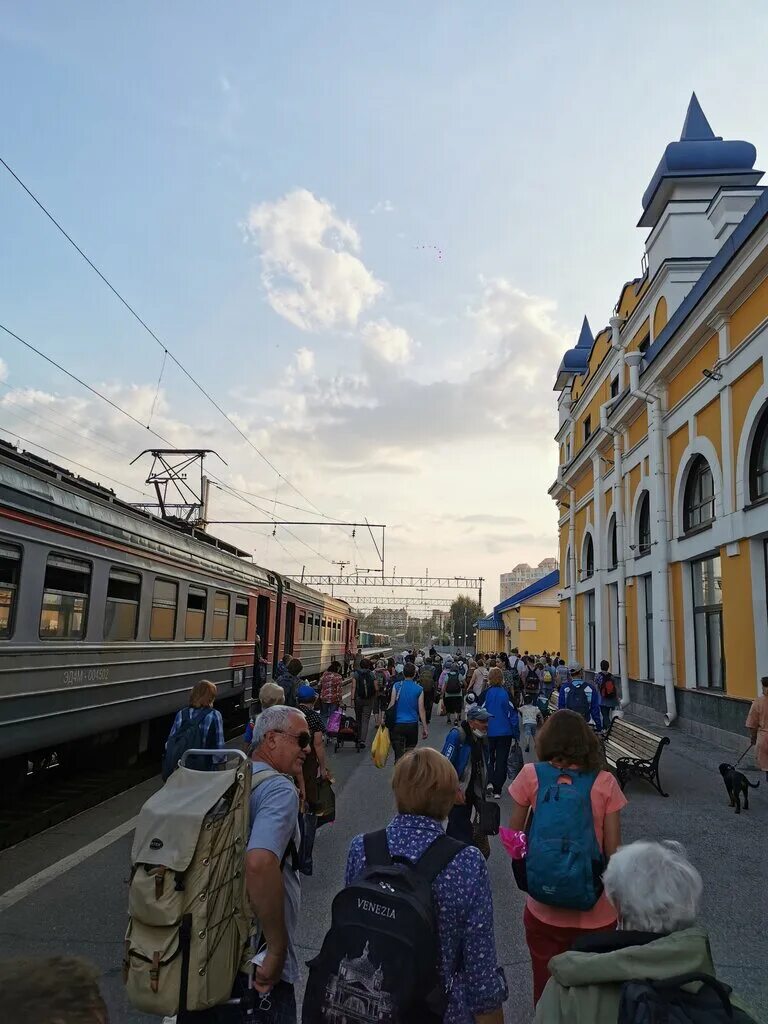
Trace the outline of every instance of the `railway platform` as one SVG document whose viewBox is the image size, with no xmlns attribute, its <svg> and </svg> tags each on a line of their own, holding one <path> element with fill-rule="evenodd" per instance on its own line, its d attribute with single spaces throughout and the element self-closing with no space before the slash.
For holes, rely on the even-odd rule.
<svg viewBox="0 0 768 1024">
<path fill-rule="evenodd" d="M 132 822 L 144 800 L 160 783 L 156 777 L 113 799 L 0 854 L 0 956 L 70 954 L 85 956 L 98 966 L 112 1024 L 159 1024 L 158 1019 L 131 1010 L 123 995 L 120 964 L 126 913 Z M 705 889 L 701 923 L 709 930 L 718 975 L 748 1001 L 759 1018 L 768 1021 L 768 975 L 764 969 L 768 954 L 763 857 L 768 826 L 768 793 L 762 787 L 751 795 L 750 810 L 737 818 L 729 807 L 717 766 L 726 754 L 675 732 L 664 758 L 665 786 L 672 795 L 665 800 L 643 783 L 631 783 L 626 791 L 630 802 L 623 815 L 624 840 L 674 838 L 684 843 L 704 879 Z M 368 756 L 349 747 L 330 757 L 337 790 L 337 821 L 318 834 L 314 876 L 303 880 L 303 933 L 299 942 L 302 959 L 310 959 L 318 949 L 328 924 L 331 899 L 341 885 L 348 844 L 354 834 L 383 826 L 392 814 L 391 765 L 378 771 Z M 532 1018 L 530 966 L 522 925 L 523 896 L 514 885 L 508 861 L 498 842 L 492 839 L 491 871 L 499 958 L 506 970 L 510 991 L 504 1019 L 511 1024 L 524 1024 Z M 446 728 L 443 719 L 433 720 L 429 744 L 441 747 Z M 502 797 L 502 820 L 509 810 L 509 797 Z"/>
</svg>

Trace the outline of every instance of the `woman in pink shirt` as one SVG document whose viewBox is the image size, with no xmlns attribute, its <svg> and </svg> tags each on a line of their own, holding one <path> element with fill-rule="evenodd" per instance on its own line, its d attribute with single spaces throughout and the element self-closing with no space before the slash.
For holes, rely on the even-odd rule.
<svg viewBox="0 0 768 1024">
<path fill-rule="evenodd" d="M 539 760 L 549 762 L 553 767 L 595 774 L 590 797 L 597 842 L 607 861 L 621 843 L 619 812 L 628 803 L 613 775 L 601 769 L 602 756 L 596 735 L 581 716 L 572 711 L 562 710 L 549 717 L 535 739 Z M 616 911 L 603 892 L 591 910 L 581 911 L 547 905 L 527 896 L 524 923 L 533 970 L 534 1004 L 538 1001 L 550 976 L 548 966 L 551 958 L 572 948 L 572 943 L 584 933 L 615 930 L 617 921 Z M 509 828 L 521 831 L 525 828 L 529 815 L 536 805 L 538 782 L 535 765 L 528 762 L 508 788 L 514 805 Z M 570 778 L 564 774 L 559 781 L 570 783 Z"/>
</svg>

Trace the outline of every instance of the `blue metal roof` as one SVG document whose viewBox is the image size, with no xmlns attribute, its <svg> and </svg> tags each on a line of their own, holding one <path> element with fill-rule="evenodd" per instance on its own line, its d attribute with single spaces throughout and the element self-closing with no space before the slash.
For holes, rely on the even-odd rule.
<svg viewBox="0 0 768 1024">
<path fill-rule="evenodd" d="M 498 615 L 502 612 L 508 610 L 545 591 L 555 586 L 559 585 L 560 574 L 559 569 L 553 571 L 540 579 L 535 581 L 530 585 L 498 605 L 494 609 L 494 614 Z"/>
<path fill-rule="evenodd" d="M 558 370 L 558 380 L 564 375 L 583 374 L 588 372 L 589 366 L 589 359 L 594 343 L 594 337 L 586 315 L 585 315 L 578 340 L 574 348 L 566 350 Z"/>
<path fill-rule="evenodd" d="M 693 93 L 688 108 L 680 140 L 669 144 L 666 148 L 642 199 L 643 213 L 638 226 L 653 227 L 664 205 L 663 196 L 657 196 L 665 180 L 669 179 L 709 177 L 713 176 L 737 178 L 743 183 L 755 184 L 761 175 L 753 170 L 756 157 L 756 149 L 751 143 L 743 141 L 726 141 L 715 135 L 704 114 L 695 93 Z"/>
<path fill-rule="evenodd" d="M 475 628 L 482 630 L 504 630 L 504 625 L 503 620 L 495 614 L 478 620 L 475 624 Z"/>
</svg>

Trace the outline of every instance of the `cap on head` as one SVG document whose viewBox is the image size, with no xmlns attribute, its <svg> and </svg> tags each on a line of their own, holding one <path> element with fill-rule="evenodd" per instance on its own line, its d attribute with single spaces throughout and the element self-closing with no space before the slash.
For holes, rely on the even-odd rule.
<svg viewBox="0 0 768 1024">
<path fill-rule="evenodd" d="M 583 669 L 582 664 L 577 660 L 571 660 L 568 665 L 568 669 L 571 674 L 576 673 L 581 673 Z"/>
<path fill-rule="evenodd" d="M 310 686 L 305 684 L 300 686 L 297 691 L 297 699 L 303 702 L 310 701 L 314 702 L 317 697 L 316 691 Z"/>
<path fill-rule="evenodd" d="M 487 721 L 493 717 L 486 709 L 486 707 L 474 705 L 468 709 L 466 717 L 468 721 Z"/>
</svg>

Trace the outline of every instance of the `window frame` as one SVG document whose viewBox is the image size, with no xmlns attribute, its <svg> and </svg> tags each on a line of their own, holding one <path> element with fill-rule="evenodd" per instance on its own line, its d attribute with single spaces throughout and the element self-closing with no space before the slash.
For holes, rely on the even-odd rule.
<svg viewBox="0 0 768 1024">
<path fill-rule="evenodd" d="M 694 636 L 694 658 L 697 689 L 727 694 L 727 667 L 725 657 L 724 642 L 722 587 L 722 560 L 720 554 L 710 554 L 690 561 L 690 571 Z M 720 686 L 708 685 L 700 681 L 699 648 L 699 616 L 703 616 L 705 634 L 704 638 L 707 664 L 707 675 L 712 661 L 712 633 L 710 627 L 710 619 L 717 619 L 720 645 Z M 713 582 L 718 579 L 714 567 L 715 562 L 720 562 L 720 603 L 709 603 L 697 604 L 696 583 L 696 568 L 707 562 L 713 562 Z"/>
<path fill-rule="evenodd" d="M 697 532 L 710 526 L 715 521 L 715 495 L 714 480 L 710 464 L 704 456 L 699 454 L 694 457 L 688 469 L 683 496 L 683 531 L 685 535 Z M 708 478 L 710 484 L 708 496 L 704 496 L 702 482 Z M 710 507 L 710 515 L 704 519 L 703 510 Z"/>
<path fill-rule="evenodd" d="M 16 616 L 18 605 L 22 569 L 24 557 L 24 548 L 21 544 L 9 543 L 3 539 L 0 543 L 0 549 L 9 549 L 18 551 L 18 557 L 15 561 L 17 568 L 17 581 L 6 584 L 0 582 L 0 590 L 8 590 L 9 594 L 7 629 L 4 631 L 0 629 L 0 640 L 7 640 L 12 638 L 14 633 Z M 9 557 L 8 562 L 12 561 Z"/>
<path fill-rule="evenodd" d="M 188 641 L 199 642 L 204 641 L 207 624 L 208 596 L 208 588 L 199 584 L 189 584 L 187 588 L 184 627 L 184 639 Z M 203 606 L 202 610 L 203 614 L 202 628 L 200 636 L 190 636 L 188 631 L 187 618 L 190 612 L 189 601 L 190 594 L 194 592 L 195 597 L 203 596 Z M 193 609 L 191 610 L 200 612 L 200 609 Z"/>
<path fill-rule="evenodd" d="M 652 574 L 648 573 L 640 577 L 643 581 L 643 590 L 645 634 L 646 678 L 651 681 L 655 679 L 654 658 L 653 627 L 653 587 Z M 650 612 L 649 609 L 649 593 L 650 595 Z"/>
<path fill-rule="evenodd" d="M 585 446 L 592 436 L 591 413 L 585 417 L 582 425 L 583 431 L 583 443 Z"/>
<path fill-rule="evenodd" d="M 57 641 L 73 641 L 84 640 L 87 635 L 89 621 L 94 564 L 90 559 L 73 556 L 50 548 L 46 558 L 39 618 L 38 623 L 38 635 L 40 640 L 44 642 Z M 82 615 L 82 629 L 80 635 L 52 636 L 42 634 L 42 618 L 45 607 L 45 597 L 48 592 L 54 594 L 69 595 L 77 597 L 85 597 L 85 603 Z M 47 571 L 52 559 L 58 558 L 71 563 L 78 563 L 87 567 L 88 589 L 85 594 L 53 589 L 49 590 L 46 586 Z M 81 570 L 72 569 L 73 573 Z M 87 575 L 84 571 L 81 575 Z"/>
<path fill-rule="evenodd" d="M 250 601 L 248 596 L 235 594 L 234 600 L 233 633 L 234 642 L 241 643 L 247 642 L 250 618 Z M 245 629 L 242 637 L 238 633 L 238 623 L 242 624 L 243 617 L 245 620 Z M 245 606 L 245 616 L 238 614 L 238 605 Z"/>
<path fill-rule="evenodd" d="M 766 403 L 758 416 L 757 423 L 749 455 L 749 502 L 760 502 L 768 500 L 768 403 Z M 758 460 L 758 456 L 762 453 L 763 458 Z"/>
<path fill-rule="evenodd" d="M 105 600 L 105 611 L 102 634 L 105 642 L 114 643 L 128 643 L 137 640 L 139 626 L 143 583 L 143 574 L 139 571 L 128 569 L 118 565 L 111 565 L 108 570 L 107 579 L 107 590 Z M 107 612 L 110 602 L 117 604 L 135 604 L 135 615 L 133 633 L 132 637 L 111 637 L 107 635 Z M 109 585 L 114 573 L 121 573 L 127 576 L 131 576 L 138 580 L 138 599 L 134 602 L 124 598 L 109 597 Z"/>
<path fill-rule="evenodd" d="M 646 488 L 643 493 L 640 499 L 637 516 L 637 557 L 643 557 L 650 554 L 652 543 L 650 516 L 650 493 Z M 644 528 L 645 524 L 644 519 L 647 523 L 647 543 L 643 544 Z"/>
<path fill-rule="evenodd" d="M 212 630 L 211 638 L 215 641 L 228 641 L 230 638 L 230 622 L 232 605 L 230 592 L 221 590 L 214 590 L 213 599 L 213 607 Z M 216 607 L 216 602 L 218 597 L 225 597 L 227 601 L 226 610 L 226 615 Z M 223 636 L 217 634 L 217 624 L 220 624 L 225 621 L 225 631 Z"/>
<path fill-rule="evenodd" d="M 610 380 L 610 398 L 614 398 L 618 397 L 619 391 L 619 375 L 617 374 Z"/>
<path fill-rule="evenodd" d="M 591 533 L 587 533 L 584 539 L 583 546 L 583 554 L 582 579 L 589 579 L 593 577 L 595 572 L 594 559 L 594 542 Z"/>
<path fill-rule="evenodd" d="M 150 612 L 149 635 L 149 639 L 151 643 L 164 642 L 171 642 L 175 641 L 178 625 L 179 591 L 179 581 L 165 576 L 155 576 L 152 593 Z M 152 633 L 153 613 L 155 608 L 166 608 L 170 605 L 156 603 L 156 588 L 158 583 L 166 583 L 172 585 L 175 590 L 175 598 L 173 624 L 172 632 L 170 637 L 165 636 L 161 637 L 153 636 Z"/>
<path fill-rule="evenodd" d="M 615 511 L 609 520 L 608 533 L 608 569 L 612 571 L 618 567 L 618 548 L 617 525 L 617 519 Z"/>
</svg>

